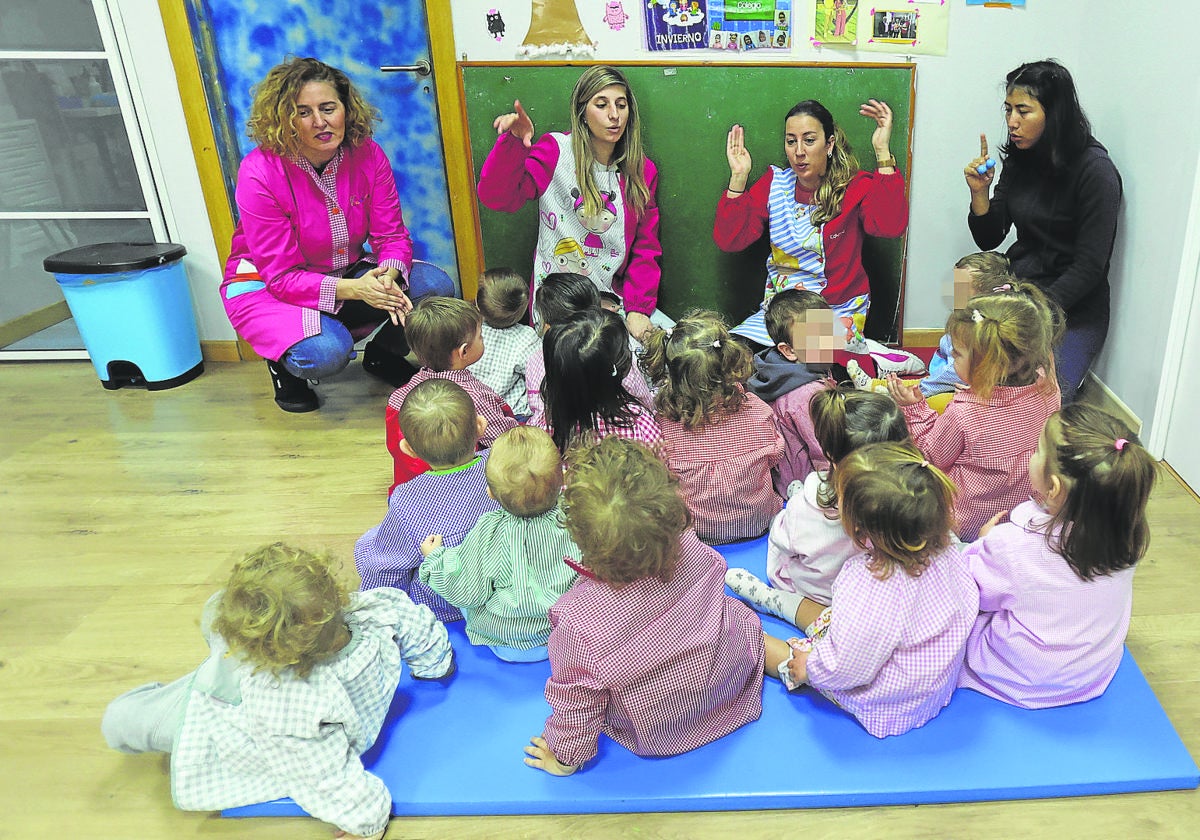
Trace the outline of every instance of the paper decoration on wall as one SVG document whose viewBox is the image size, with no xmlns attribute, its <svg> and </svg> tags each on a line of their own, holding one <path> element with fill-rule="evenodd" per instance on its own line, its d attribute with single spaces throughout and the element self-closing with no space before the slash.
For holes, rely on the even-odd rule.
<svg viewBox="0 0 1200 840">
<path fill-rule="evenodd" d="M 488 32 L 498 41 L 502 40 L 505 33 L 505 24 L 498 9 L 492 8 L 487 11 L 486 15 Z"/>
<path fill-rule="evenodd" d="M 863 9 L 858 49 L 864 51 L 887 52 L 905 55 L 920 54 L 943 55 L 947 52 L 949 9 L 944 0 L 887 0 L 886 4 Z"/>
<path fill-rule="evenodd" d="M 983 6 L 997 8 L 1002 8 L 1025 7 L 1025 0 L 1009 0 L 1005 3 L 998 0 L 966 0 L 966 6 Z"/>
<path fill-rule="evenodd" d="M 811 39 L 816 46 L 852 46 L 858 42 L 859 14 L 859 0 L 817 0 L 814 19 L 814 34 Z"/>
<path fill-rule="evenodd" d="M 611 31 L 620 31 L 624 28 L 629 16 L 625 11 L 621 0 L 608 0 L 605 6 L 604 20 L 608 25 Z"/>
<path fill-rule="evenodd" d="M 792 16 L 793 0 L 709 0 L 709 38 L 706 46 L 712 49 L 747 51 L 762 49 L 789 49 L 792 43 L 793 23 Z"/>
<path fill-rule="evenodd" d="M 525 56 L 562 55 L 590 56 L 595 53 L 596 45 L 584 29 L 574 0 L 532 0 L 531 19 L 528 31 L 518 53 Z"/>
<path fill-rule="evenodd" d="M 647 47 L 653 51 L 695 49 L 708 47 L 707 0 L 648 0 L 645 11 Z"/>
</svg>

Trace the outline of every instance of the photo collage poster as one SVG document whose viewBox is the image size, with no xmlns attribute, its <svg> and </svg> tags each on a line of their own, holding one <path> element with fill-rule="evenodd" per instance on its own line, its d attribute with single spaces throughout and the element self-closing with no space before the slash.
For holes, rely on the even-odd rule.
<svg viewBox="0 0 1200 840">
<path fill-rule="evenodd" d="M 646 10 L 647 47 L 651 50 L 712 49 L 733 52 L 745 52 L 762 49 L 791 49 L 793 29 L 793 0 L 649 0 Z"/>
</svg>

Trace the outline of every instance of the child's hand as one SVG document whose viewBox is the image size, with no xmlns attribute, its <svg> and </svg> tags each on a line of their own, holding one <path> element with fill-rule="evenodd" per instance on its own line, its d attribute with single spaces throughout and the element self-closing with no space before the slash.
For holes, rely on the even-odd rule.
<svg viewBox="0 0 1200 840">
<path fill-rule="evenodd" d="M 443 536 L 439 534 L 431 534 L 421 544 L 419 549 L 423 557 L 426 557 L 437 549 L 443 547 Z"/>
<path fill-rule="evenodd" d="M 1009 515 L 1009 511 L 1001 511 L 989 519 L 979 530 L 979 537 L 983 538 L 997 525 L 1006 519 Z"/>
<path fill-rule="evenodd" d="M 429 682 L 441 682 L 446 683 L 454 676 L 457 670 L 455 655 L 452 649 L 450 662 L 445 673 L 439 676 L 421 676 L 409 671 L 413 679 Z"/>
<path fill-rule="evenodd" d="M 888 392 L 899 406 L 915 405 L 923 401 L 918 383 L 907 384 L 901 380 L 897 374 L 891 373 L 885 378 Z"/>
<path fill-rule="evenodd" d="M 524 758 L 524 763 L 529 766 L 539 768 L 550 774 L 560 776 L 567 776 L 573 774 L 579 767 L 564 765 L 560 763 L 549 748 L 545 739 L 540 736 L 534 736 L 531 740 L 531 745 L 525 747 L 524 751 L 528 757 Z"/>
<path fill-rule="evenodd" d="M 341 830 L 335 832 L 334 837 L 337 840 L 380 840 L 384 837 L 387 827 L 385 824 L 385 828 L 371 835 L 363 836 L 350 834 Z"/>
</svg>

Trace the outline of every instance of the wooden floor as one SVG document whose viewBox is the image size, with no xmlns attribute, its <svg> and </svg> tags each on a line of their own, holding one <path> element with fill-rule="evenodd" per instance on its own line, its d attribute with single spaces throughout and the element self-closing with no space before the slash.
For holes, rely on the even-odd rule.
<svg viewBox="0 0 1200 840">
<path fill-rule="evenodd" d="M 330 827 L 307 819 L 222 820 L 214 815 L 178 812 L 171 806 L 166 759 L 161 756 L 125 756 L 106 749 L 97 726 L 105 705 L 115 694 L 144 681 L 172 679 L 199 664 L 206 650 L 197 628 L 201 604 L 224 580 L 235 554 L 280 537 L 308 547 L 330 547 L 349 561 L 355 538 L 381 518 L 391 468 L 383 443 L 383 407 L 389 389 L 364 375 L 357 366 L 319 389 L 329 402 L 319 413 L 287 416 L 273 405 L 264 364 L 214 364 L 195 382 L 164 392 L 103 391 L 88 363 L 9 363 L 0 366 L 0 672 L 0 837 L 136 838 L 329 838 Z M 393 820 L 388 838 L 992 837 L 1200 837 L 1200 792 L 1190 791 L 1059 800 L 867 809 L 562 817 L 442 818 Z M 1129 645 L 1194 758 L 1200 753 L 1200 503 L 1166 472 L 1152 500 L 1153 544 L 1138 574 Z M 470 756 L 413 756 L 413 760 L 470 761 Z M 521 744 L 513 744 L 513 772 L 528 772 L 521 766 Z"/>
</svg>

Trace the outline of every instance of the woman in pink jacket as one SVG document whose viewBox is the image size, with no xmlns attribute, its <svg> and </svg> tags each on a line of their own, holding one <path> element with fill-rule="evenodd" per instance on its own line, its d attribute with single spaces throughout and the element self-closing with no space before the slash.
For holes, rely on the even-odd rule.
<svg viewBox="0 0 1200 840">
<path fill-rule="evenodd" d="M 573 90 L 569 134 L 549 132 L 534 142 L 534 124 L 518 100 L 513 112 L 495 118 L 498 140 L 483 166 L 478 185 L 480 203 L 494 210 L 513 213 L 532 200 L 537 200 L 540 212 L 532 275 L 533 291 L 550 272 L 572 272 L 589 277 L 601 292 L 612 291 L 621 298 L 628 331 L 637 339 L 645 333 L 656 310 L 660 277 L 659 211 L 656 203 L 657 169 L 644 154 L 637 101 L 622 72 L 602 64 L 584 71 Z M 661 326 L 668 327 L 672 322 L 660 314 Z"/>
<path fill-rule="evenodd" d="M 235 195 L 240 219 L 234 233 L 220 294 L 233 327 L 269 365 L 277 404 L 285 411 L 302 412 L 319 408 L 317 397 L 306 381 L 336 375 L 354 357 L 353 343 L 385 324 L 365 349 L 364 369 L 398 387 L 416 371 L 403 358 L 407 351 L 402 324 L 412 304 L 408 294 L 455 294 L 452 286 L 409 288 L 413 244 L 404 224 L 391 166 L 383 150 L 370 137 L 378 112 L 364 100 L 343 72 L 312 58 L 296 58 L 274 67 L 256 89 L 248 129 L 259 147 L 246 156 L 240 167 Z"/>
</svg>

